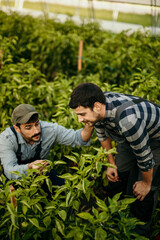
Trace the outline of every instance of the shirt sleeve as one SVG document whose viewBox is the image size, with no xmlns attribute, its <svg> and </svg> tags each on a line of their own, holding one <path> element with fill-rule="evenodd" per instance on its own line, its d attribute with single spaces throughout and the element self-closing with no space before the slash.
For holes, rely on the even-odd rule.
<svg viewBox="0 0 160 240">
<path fill-rule="evenodd" d="M 26 164 L 18 165 L 18 161 L 16 155 L 15 147 L 10 139 L 5 137 L 1 137 L 0 140 L 0 157 L 1 163 L 3 167 L 3 170 L 5 175 L 9 180 L 14 179 L 16 179 L 21 178 L 17 175 L 10 172 L 17 171 L 21 174 L 25 174 L 25 176 L 27 172 L 26 171 L 28 168 L 28 164 Z"/>
<path fill-rule="evenodd" d="M 89 146 L 90 144 L 90 140 L 87 142 L 83 141 L 82 136 L 81 138 L 81 133 L 82 129 L 76 130 L 76 131 L 73 129 L 67 129 L 64 127 L 55 123 L 54 126 L 54 128 L 56 136 L 56 142 L 59 144 L 65 145 L 69 145 L 73 147 L 78 146 Z"/>
<path fill-rule="evenodd" d="M 143 171 L 147 171 L 153 168 L 154 164 L 153 155 L 150 146 L 148 131 L 147 130 L 145 121 L 143 119 L 137 118 L 136 114 L 132 114 L 120 120 L 119 124 L 121 131 L 122 134 L 126 139 L 129 143 L 131 148 L 132 148 L 134 154 L 135 154 L 139 168 Z"/>
<path fill-rule="evenodd" d="M 108 136 L 106 130 L 105 132 L 105 127 L 101 124 L 97 123 L 95 126 L 97 136 L 100 142 L 102 142 L 106 140 L 108 138 L 110 137 Z"/>
</svg>

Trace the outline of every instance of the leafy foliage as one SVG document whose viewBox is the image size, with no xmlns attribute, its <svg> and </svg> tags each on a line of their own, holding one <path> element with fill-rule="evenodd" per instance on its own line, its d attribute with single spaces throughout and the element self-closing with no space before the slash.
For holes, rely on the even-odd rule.
<svg viewBox="0 0 160 240">
<path fill-rule="evenodd" d="M 136 74 L 139 68 L 143 70 L 145 69 L 147 74 L 151 74 L 158 78 L 159 78 L 159 57 L 160 43 L 158 39 L 153 37 L 149 32 L 142 33 L 138 31 L 128 36 L 128 32 L 122 32 L 119 34 L 113 34 L 106 32 L 100 30 L 98 24 L 94 23 L 85 24 L 78 26 L 69 20 L 62 24 L 50 19 L 33 18 L 30 16 L 23 16 L 13 13 L 9 15 L 1 12 L 0 21 L 0 35 L 7 37 L 17 37 L 17 45 L 16 49 L 12 51 L 14 60 L 18 62 L 20 58 L 23 58 L 34 61 L 34 65 L 40 69 L 40 71 L 46 75 L 48 80 L 52 80 L 59 73 L 65 74 L 69 77 L 77 75 L 77 66 L 79 41 L 83 40 L 84 44 L 83 55 L 83 66 L 82 73 L 84 77 L 89 74 L 99 74 L 102 83 L 108 82 L 111 84 L 123 84 L 126 82 L 130 82 L 133 74 Z"/>
<path fill-rule="evenodd" d="M 65 173 L 60 177 L 66 180 L 64 185 L 55 189 L 52 199 L 48 199 L 41 186 L 45 180 L 48 185 L 50 190 L 52 191 L 52 186 L 47 176 L 39 174 L 38 170 L 28 170 L 27 176 L 22 176 L 21 179 L 7 182 L 2 174 L 0 178 L 1 182 L 0 195 L 0 212 L 1 216 L 0 225 L 0 235 L 4 240 L 7 239 L 25 240 L 30 239 L 71 239 L 99 239 L 138 239 L 139 235 L 133 232 L 137 224 L 143 224 L 136 219 L 129 216 L 129 205 L 136 200 L 133 198 L 119 200 L 120 194 L 115 195 L 112 199 L 108 199 L 108 203 L 98 198 L 94 193 L 95 176 L 100 174 L 102 166 L 108 166 L 106 155 L 110 153 L 107 153 L 102 149 L 97 152 L 95 156 L 88 154 L 84 154 L 80 155 L 75 152 L 72 156 L 66 156 L 77 165 L 71 167 L 72 173 Z M 91 212 L 83 212 L 81 203 L 85 199 L 89 200 L 94 197 L 95 201 L 94 206 L 91 205 Z M 16 205 L 15 208 L 9 199 L 14 196 L 16 197 Z M 63 164 L 63 161 L 59 162 L 56 161 L 47 168 L 48 172 L 52 165 Z M 16 190 L 10 193 L 9 186 L 10 184 L 14 185 Z M 147 238 L 141 237 L 142 240 Z"/>
<path fill-rule="evenodd" d="M 30 16 L 21 16 L 16 13 L 7 14 L 1 11 L 0 16 L 0 105 L 1 112 L 0 119 L 1 131 L 11 124 L 10 116 L 15 106 L 21 103 L 31 103 L 41 114 L 41 119 L 56 122 L 68 128 L 78 128 L 82 127 L 72 110 L 68 108 L 68 103 L 72 89 L 78 84 L 84 82 L 92 82 L 98 85 L 105 91 L 116 91 L 143 97 L 154 102 L 160 103 L 159 94 L 160 85 L 159 81 L 160 45 L 158 38 L 152 37 L 149 32 L 144 33 L 136 32 L 130 35 L 126 32 L 117 34 L 101 31 L 97 24 L 90 23 L 78 26 L 69 20 L 62 24 L 50 19 L 36 19 Z M 51 166 L 57 169 L 65 180 L 65 185 L 52 189 L 51 183 L 45 174 L 41 176 L 30 170 L 27 176 L 22 176 L 22 179 L 14 181 L 7 181 L 1 173 L 0 180 L 0 237 L 5 240 L 20 239 L 24 240 L 53 239 L 58 240 L 63 239 L 76 240 L 83 239 L 88 240 L 93 239 L 97 240 L 110 239 L 146 239 L 134 233 L 134 229 L 137 224 L 143 224 L 129 216 L 129 206 L 135 199 L 129 198 L 121 199 L 119 194 L 110 199 L 105 196 L 103 200 L 98 198 L 97 191 L 105 181 L 103 172 L 108 165 L 107 153 L 101 149 L 94 132 L 92 139 L 94 147 L 81 147 L 73 149 L 69 147 L 56 145 L 50 154 Z M 77 72 L 77 67 L 79 40 L 83 40 L 84 46 L 81 72 Z M 45 181 L 49 189 L 54 192 L 53 199 L 48 199 L 41 186 Z M 155 223 L 153 235 L 159 231 L 159 208 L 155 215 Z M 16 190 L 10 194 L 9 184 L 14 184 Z M 12 195 L 16 197 L 16 208 L 10 201 Z M 86 204 L 89 209 L 84 209 Z"/>
</svg>

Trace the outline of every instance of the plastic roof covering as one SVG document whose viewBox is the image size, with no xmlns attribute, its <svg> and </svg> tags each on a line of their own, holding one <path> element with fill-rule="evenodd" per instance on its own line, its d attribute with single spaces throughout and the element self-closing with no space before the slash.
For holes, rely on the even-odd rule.
<svg viewBox="0 0 160 240">
<path fill-rule="evenodd" d="M 111 2 L 126 3 L 138 4 L 145 5 L 156 6 L 160 6 L 160 0 L 102 0 L 105 1 Z"/>
</svg>

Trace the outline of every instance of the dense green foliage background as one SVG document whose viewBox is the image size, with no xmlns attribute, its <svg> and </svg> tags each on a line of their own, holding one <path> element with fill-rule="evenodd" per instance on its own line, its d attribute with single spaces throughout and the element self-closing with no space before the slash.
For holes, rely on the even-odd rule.
<svg viewBox="0 0 160 240">
<path fill-rule="evenodd" d="M 68 108 L 69 97 L 73 88 L 81 82 L 92 82 L 97 84 L 105 91 L 116 91 L 140 96 L 160 104 L 159 92 L 160 88 L 160 45 L 159 38 L 155 38 L 148 32 L 144 33 L 136 32 L 130 35 L 126 32 L 117 34 L 101 31 L 98 25 L 91 23 L 86 25 L 78 26 L 68 20 L 64 25 L 50 19 L 36 19 L 30 16 L 21 16 L 15 13 L 6 14 L 0 11 L 0 107 L 1 111 L 0 118 L 0 131 L 11 125 L 10 117 L 14 107 L 21 103 L 31 103 L 41 114 L 41 119 L 56 122 L 68 128 L 82 128 L 72 110 Z M 13 193 L 9 193 L 9 186 L 10 182 L 6 182 L 2 174 L 1 176 L 0 205 L 0 235 L 1 239 L 46 239 L 66 239 L 85 240 L 94 239 L 98 240 L 105 239 L 145 239 L 133 233 L 138 220 L 129 217 L 128 206 L 135 199 L 128 199 L 120 200 L 119 194 L 109 201 L 109 207 L 101 200 L 99 195 L 95 195 L 96 190 L 105 183 L 102 174 L 107 163 L 106 153 L 99 149 L 99 144 L 94 134 L 92 140 L 94 147 L 72 149 L 64 146 L 55 146 L 51 153 L 50 158 L 54 165 L 67 181 L 63 188 L 57 189 L 53 200 L 46 199 L 45 194 L 39 187 L 41 182 L 46 181 L 50 188 L 52 188 L 47 177 L 43 176 L 35 177 L 31 171 L 28 176 L 16 182 L 18 189 Z M 84 199 L 88 202 L 93 195 L 96 200 L 96 205 L 92 209 L 92 214 L 82 211 L 80 206 Z M 78 72 L 77 68 L 79 41 L 84 42 L 82 70 Z M 160 227 L 159 210 L 157 210 L 154 219 L 153 235 L 157 233 Z M 15 209 L 10 202 L 11 195 L 16 195 L 17 206 Z"/>
</svg>

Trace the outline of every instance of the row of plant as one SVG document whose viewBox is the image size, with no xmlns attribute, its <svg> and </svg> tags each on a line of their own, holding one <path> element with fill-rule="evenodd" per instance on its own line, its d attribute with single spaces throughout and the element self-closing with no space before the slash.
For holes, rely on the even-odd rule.
<svg viewBox="0 0 160 240">
<path fill-rule="evenodd" d="M 133 73 L 130 77 L 130 81 L 126 81 L 123 85 L 112 84 L 102 81 L 100 72 L 96 74 L 89 73 L 86 75 L 80 73 L 75 76 L 69 77 L 65 74 L 59 73 L 54 77 L 54 81 L 49 81 L 45 75 L 41 73 L 40 69 L 35 66 L 35 62 L 24 58 L 21 58 L 15 61 L 13 52 L 18 48 L 17 37 L 11 37 L 9 38 L 0 36 L 0 49 L 1 53 L 0 60 L 0 82 L 1 86 L 0 91 L 0 108 L 1 106 L 0 126 L 3 128 L 10 124 L 11 124 L 10 119 L 11 113 L 14 107 L 21 102 L 29 102 L 30 104 L 37 105 L 37 107 L 42 113 L 42 119 L 46 118 L 49 120 L 55 121 L 68 127 L 78 127 L 81 125 L 77 121 L 72 111 L 67 107 L 72 89 L 78 84 L 82 82 L 92 82 L 98 85 L 105 91 L 115 91 L 140 96 L 160 104 L 159 88 L 160 86 L 160 80 L 152 73 L 148 74 L 148 69 L 143 69 L 137 68 L 136 73 Z M 43 112 L 42 109 L 46 109 Z"/>
<path fill-rule="evenodd" d="M 73 88 L 81 82 L 92 82 L 97 84 L 105 91 L 117 91 L 137 95 L 159 103 L 159 86 L 158 72 L 159 58 L 158 52 L 159 42 L 147 33 L 144 35 L 138 32 L 129 36 L 125 32 L 117 35 L 100 31 L 97 25 L 93 24 L 78 26 L 69 21 L 63 24 L 47 19 L 35 19 L 29 16 L 22 16 L 15 14 L 8 15 L 1 12 L 0 17 L 0 105 L 1 112 L 0 119 L 1 131 L 6 127 L 11 125 L 11 114 L 14 108 L 21 103 L 31 103 L 41 114 L 41 119 L 56 122 L 68 128 L 76 129 L 82 127 L 72 110 L 68 106 L 69 99 Z M 50 239 L 73 239 L 77 240 L 82 239 L 88 240 L 93 239 L 145 239 L 133 233 L 138 220 L 129 217 L 129 206 L 134 199 L 120 199 L 120 195 L 116 195 L 112 200 L 97 191 L 107 184 L 104 172 L 107 165 L 106 153 L 99 149 L 99 143 L 94 133 L 92 139 L 92 146 L 88 148 L 81 147 L 73 149 L 69 147 L 56 145 L 52 151 L 49 158 L 55 167 L 65 180 L 65 186 L 54 190 L 53 199 L 47 199 L 45 193 L 41 190 L 40 186 L 45 180 L 52 191 L 52 186 L 46 176 L 37 176 L 31 171 L 22 180 L 7 182 L 1 174 L 0 199 L 0 238 L 5 239 Z M 82 38 L 84 42 L 83 68 L 81 72 L 77 72 L 78 44 Z M 160 226 L 159 209 L 155 214 L 153 235 L 159 231 Z M 10 183 L 14 185 L 17 190 L 12 193 L 8 192 Z M 15 207 L 10 202 L 10 198 L 15 195 L 17 203 Z M 84 205 L 89 206 L 89 212 L 84 211 Z"/>
<path fill-rule="evenodd" d="M 100 149 L 92 149 L 92 154 L 78 154 L 76 151 L 72 156 L 65 156 L 76 165 L 70 168 L 72 169 L 72 173 L 66 173 L 60 176 L 65 180 L 65 185 L 54 189 L 46 175 L 37 175 L 34 173 L 39 173 L 38 169 L 33 171 L 29 170 L 27 176 L 23 176 L 20 180 L 6 182 L 5 178 L 1 174 L 0 209 L 1 216 L 0 221 L 0 235 L 3 240 L 13 239 L 17 240 L 46 239 L 50 240 L 54 239 L 57 240 L 66 239 L 83 240 L 81 239 L 90 240 L 94 239 L 99 240 L 112 239 L 116 240 L 121 239 L 148 239 L 135 233 L 134 230 L 137 224 L 143 224 L 136 219 L 129 216 L 129 206 L 136 198 L 120 199 L 120 194 L 115 195 L 112 199 L 108 198 L 108 204 L 96 196 L 94 191 L 95 185 L 95 177 L 98 178 L 102 170 L 103 166 L 108 166 L 106 155 L 106 152 Z M 54 191 L 53 199 L 48 199 L 40 186 L 46 181 L 51 192 Z M 54 162 L 54 167 L 61 164 L 66 165 L 66 161 L 58 160 Z M 16 200 L 15 207 L 10 201 L 11 197 L 16 196 Z M 14 183 L 15 191 L 10 192 L 9 185 Z M 87 206 L 86 212 L 84 209 L 86 203 L 90 203 Z M 93 150 L 98 153 L 93 154 Z"/>
<path fill-rule="evenodd" d="M 91 73 L 94 74 L 99 74 L 102 82 L 108 82 L 111 84 L 122 84 L 130 82 L 133 73 L 137 73 L 137 68 L 143 69 L 147 70 L 147 74 L 153 74 L 155 77 L 159 78 L 160 43 L 158 38 L 154 38 L 149 32 L 141 33 L 139 31 L 129 35 L 126 31 L 119 34 L 115 34 L 102 31 L 96 23 L 83 24 L 80 26 L 75 25 L 72 21 L 69 20 L 62 24 L 52 19 L 34 18 L 30 16 L 21 16 L 12 12 L 8 15 L 1 11 L 0 18 L 0 35 L 8 37 L 17 37 L 17 46 L 12 53 L 14 57 L 14 62 L 18 62 L 22 58 L 34 61 L 34 66 L 47 76 L 47 80 L 53 80 L 56 75 L 61 72 L 69 77 L 77 75 L 77 67 L 78 55 L 79 41 L 83 40 L 84 45 L 83 52 L 83 67 L 81 73 L 85 76 Z"/>
</svg>

